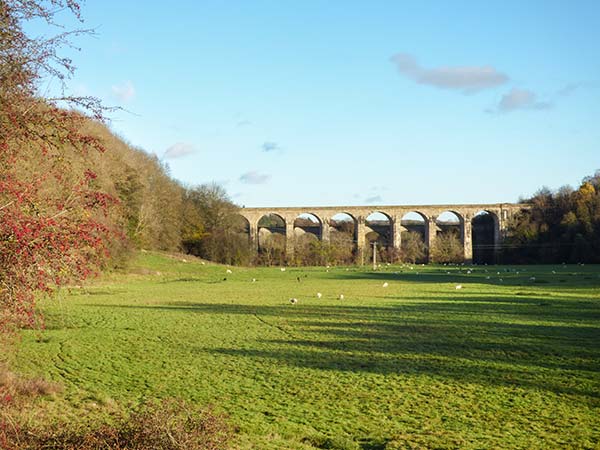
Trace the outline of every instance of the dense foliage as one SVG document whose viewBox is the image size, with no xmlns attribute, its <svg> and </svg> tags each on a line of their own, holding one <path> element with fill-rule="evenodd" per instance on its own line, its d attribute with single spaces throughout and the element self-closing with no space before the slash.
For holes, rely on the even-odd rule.
<svg viewBox="0 0 600 450">
<path fill-rule="evenodd" d="M 463 245 L 457 232 L 442 232 L 437 235 L 429 254 L 430 262 L 439 263 L 459 263 L 464 261 L 464 254 Z"/>
<path fill-rule="evenodd" d="M 503 259 L 507 262 L 530 263 L 600 263 L 600 170 L 595 175 L 585 178 L 579 188 L 575 190 L 570 187 L 564 187 L 555 192 L 543 188 L 531 198 L 526 200 L 532 207 L 513 218 L 503 245 Z"/>
<path fill-rule="evenodd" d="M 97 268 L 107 250 L 111 228 L 106 219 L 115 199 L 97 187 L 97 174 L 87 165 L 77 165 L 74 160 L 87 161 L 91 154 L 105 152 L 100 139 L 81 131 L 87 117 L 79 113 L 58 108 L 59 102 L 66 101 L 76 105 L 89 107 L 92 114 L 98 117 L 99 112 L 93 99 L 75 98 L 41 100 L 36 93 L 37 83 L 45 77 L 52 76 L 61 79 L 72 70 L 71 61 L 57 57 L 56 49 L 68 40 L 70 33 L 63 33 L 51 39 L 31 39 L 23 32 L 23 19 L 41 19 L 52 25 L 54 13 L 61 8 L 67 8 L 77 15 L 78 7 L 72 2 L 55 0 L 43 5 L 34 2 L 0 1 L 0 291 L 0 331 L 22 324 L 31 324 L 35 321 L 33 310 L 35 291 L 50 291 L 56 286 L 86 277 Z"/>
</svg>

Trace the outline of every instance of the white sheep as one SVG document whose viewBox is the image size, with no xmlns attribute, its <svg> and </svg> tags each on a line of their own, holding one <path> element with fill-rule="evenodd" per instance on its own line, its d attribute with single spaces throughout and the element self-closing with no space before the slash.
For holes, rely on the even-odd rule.
<svg viewBox="0 0 600 450">
<path fill-rule="evenodd" d="M 389 286 L 388 282 L 384 282 L 382 286 L 385 288 L 387 288 Z"/>
<path fill-rule="evenodd" d="M 344 300 L 344 295 L 342 294 L 340 294 L 338 298 L 340 299 L 338 300 Z"/>
<path fill-rule="evenodd" d="M 286 270 L 286 268 L 284 267 L 282 267 L 280 268 L 281 272 L 285 272 Z"/>
<path fill-rule="evenodd" d="M 319 292 L 315 295 L 317 295 L 317 298 L 320 298 L 318 299 L 322 298 L 322 293 Z"/>
<path fill-rule="evenodd" d="M 458 284 L 460 285 L 456 285 L 455 288 L 457 290 L 458 290 L 462 289 L 462 285 Z"/>
<path fill-rule="evenodd" d="M 232 271 L 229 269 L 227 269 L 226 272 L 228 274 L 232 274 Z"/>
</svg>

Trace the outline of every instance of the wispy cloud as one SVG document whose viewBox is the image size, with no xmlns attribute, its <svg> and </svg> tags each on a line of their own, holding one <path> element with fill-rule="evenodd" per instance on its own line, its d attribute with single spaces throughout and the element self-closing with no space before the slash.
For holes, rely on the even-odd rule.
<svg viewBox="0 0 600 450">
<path fill-rule="evenodd" d="M 370 204 L 377 203 L 381 203 L 382 201 L 382 197 L 379 195 L 373 195 L 375 196 L 371 196 L 364 199 L 365 203 Z"/>
<path fill-rule="evenodd" d="M 247 184 L 265 184 L 271 177 L 267 174 L 262 174 L 256 171 L 250 171 L 241 175 L 239 179 L 242 183 Z"/>
<path fill-rule="evenodd" d="M 263 152 L 270 152 L 281 151 L 282 147 L 277 143 L 268 141 L 263 143 L 261 147 Z"/>
<path fill-rule="evenodd" d="M 174 159 L 183 157 L 192 154 L 196 152 L 196 148 L 191 143 L 179 142 L 174 144 L 165 150 L 164 155 L 164 159 Z"/>
<path fill-rule="evenodd" d="M 252 122 L 248 120 L 238 120 L 235 126 L 239 128 L 249 126 L 253 123 Z"/>
<path fill-rule="evenodd" d="M 578 82 L 580 83 L 571 83 L 567 84 L 557 91 L 557 95 L 560 96 L 566 96 L 570 95 L 583 86 L 583 83 Z"/>
<path fill-rule="evenodd" d="M 430 85 L 438 88 L 462 91 L 465 94 L 471 94 L 486 89 L 498 86 L 505 83 L 510 79 L 507 75 L 488 65 L 482 66 L 443 66 L 435 68 L 425 68 L 419 65 L 415 57 L 406 53 L 399 53 L 394 55 L 391 59 L 401 74 L 411 79 L 419 84 Z"/>
<path fill-rule="evenodd" d="M 136 94 L 136 90 L 132 82 L 129 80 L 119 85 L 112 85 L 112 91 L 113 95 L 118 99 L 124 102 L 132 101 Z"/>
<path fill-rule="evenodd" d="M 496 108 L 490 112 L 508 113 L 517 110 L 543 110 L 552 108 L 553 106 L 552 102 L 539 101 L 536 94 L 530 90 L 516 88 L 512 88 L 508 93 L 504 94 Z"/>
<path fill-rule="evenodd" d="M 589 81 L 591 80 L 586 81 L 582 80 L 583 81 L 572 82 L 565 85 L 560 89 L 556 92 L 556 96 L 562 97 L 571 95 L 577 91 L 582 90 L 593 89 L 598 88 L 599 84 L 598 81 Z"/>
</svg>

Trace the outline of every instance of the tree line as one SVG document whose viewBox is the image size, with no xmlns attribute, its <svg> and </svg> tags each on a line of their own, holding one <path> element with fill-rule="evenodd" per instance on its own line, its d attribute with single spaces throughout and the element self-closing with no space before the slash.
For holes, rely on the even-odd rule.
<svg viewBox="0 0 600 450">
<path fill-rule="evenodd" d="M 531 205 L 530 209 L 522 212 L 511 220 L 501 249 L 501 261 L 513 263 L 600 263 L 600 169 L 595 174 L 584 178 L 577 190 L 569 186 L 564 186 L 554 192 L 545 186 L 534 195 L 522 201 Z"/>
</svg>

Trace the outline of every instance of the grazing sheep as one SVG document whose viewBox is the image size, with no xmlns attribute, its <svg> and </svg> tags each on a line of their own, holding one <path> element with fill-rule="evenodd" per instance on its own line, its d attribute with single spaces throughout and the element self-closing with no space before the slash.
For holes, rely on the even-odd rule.
<svg viewBox="0 0 600 450">
<path fill-rule="evenodd" d="M 226 272 L 228 274 L 232 274 L 232 271 L 229 269 L 227 269 Z"/>
<path fill-rule="evenodd" d="M 292 305 L 296 304 L 299 301 L 295 298 L 290 298 L 289 300 Z"/>
<path fill-rule="evenodd" d="M 387 288 L 389 286 L 388 282 L 384 282 L 382 286 L 385 288 Z"/>
<path fill-rule="evenodd" d="M 316 297 L 320 299 L 322 296 L 323 295 L 319 292 L 316 294 L 318 296 Z"/>
<path fill-rule="evenodd" d="M 457 290 L 458 290 L 462 289 L 462 285 L 458 284 L 460 285 L 456 285 L 455 288 Z"/>
<path fill-rule="evenodd" d="M 286 270 L 286 268 L 284 267 L 282 267 L 280 268 L 281 272 L 285 272 Z"/>
<path fill-rule="evenodd" d="M 253 283 L 257 281 L 256 278 L 252 278 L 252 281 Z"/>
<path fill-rule="evenodd" d="M 340 299 L 338 300 L 344 300 L 344 295 L 342 294 L 340 294 L 338 298 Z"/>
</svg>

